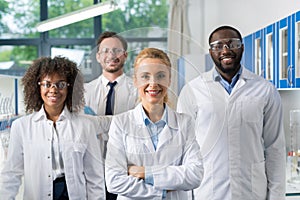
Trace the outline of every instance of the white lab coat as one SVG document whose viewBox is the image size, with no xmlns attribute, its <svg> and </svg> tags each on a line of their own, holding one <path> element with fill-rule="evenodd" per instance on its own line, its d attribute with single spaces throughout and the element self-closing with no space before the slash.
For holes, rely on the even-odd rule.
<svg viewBox="0 0 300 200">
<path fill-rule="evenodd" d="M 282 114 L 282 107 L 279 93 L 271 83 L 243 68 L 242 73 L 230 96 L 218 81 L 213 80 L 213 74 L 212 70 L 201 75 L 184 86 L 179 97 L 177 107 L 178 111 L 190 114 L 195 119 L 196 135 L 197 139 L 201 147 L 204 165 L 204 177 L 200 186 L 194 192 L 196 200 L 216 200 L 214 199 L 226 200 L 230 199 L 237 200 L 245 199 L 254 200 L 283 200 L 285 195 L 285 138 L 283 129 Z"/>
<path fill-rule="evenodd" d="M 114 87 L 115 93 L 114 102 L 114 114 L 118 114 L 134 108 L 137 103 L 138 97 L 137 91 L 136 87 L 134 87 L 132 79 L 124 74 L 119 77 L 115 80 L 119 83 Z M 108 80 L 102 75 L 96 79 L 88 83 L 84 84 L 85 90 L 85 99 L 86 105 L 90 107 L 97 115 L 105 115 L 106 101 L 107 95 L 110 88 L 107 86 Z"/>
<path fill-rule="evenodd" d="M 166 199 L 175 200 L 187 200 L 187 191 L 199 186 L 203 174 L 202 157 L 201 157 L 198 144 L 195 139 L 193 122 L 189 116 L 177 113 L 167 107 L 168 116 L 167 123 L 160 134 L 157 149 L 155 150 L 148 131 L 143 121 L 142 110 L 142 106 L 140 103 L 136 108 L 120 115 L 114 116 L 110 129 L 105 169 L 106 177 L 106 183 L 108 191 L 114 193 L 118 193 L 118 200 L 141 199 L 146 199 L 150 200 L 161 199 L 163 190 L 175 190 L 167 193 Z M 153 173 L 154 182 L 153 186 L 145 183 L 144 180 L 128 175 L 127 170 L 129 165 L 144 166 Z"/>
<path fill-rule="evenodd" d="M 1 173 L 0 190 L 0 200 L 9 200 L 14 199 L 21 184 L 21 178 L 24 174 L 24 200 L 53 200 L 53 186 L 51 148 L 52 132 L 53 121 L 47 120 L 43 107 L 40 111 L 17 119 L 13 122 L 10 135 L 10 140 L 7 160 Z M 65 107 L 56 124 L 56 129 L 59 134 L 63 144 L 61 146 L 64 169 L 69 198 L 73 200 L 77 199 L 80 200 L 89 199 L 105 200 L 104 160 L 101 155 L 99 144 L 96 138 L 99 126 L 97 123 L 96 117 L 79 115 L 70 113 L 65 105 Z"/>
</svg>

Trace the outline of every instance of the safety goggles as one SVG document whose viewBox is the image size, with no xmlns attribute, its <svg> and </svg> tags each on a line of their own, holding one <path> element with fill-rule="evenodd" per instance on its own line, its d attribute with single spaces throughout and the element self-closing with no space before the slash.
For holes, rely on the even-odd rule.
<svg viewBox="0 0 300 200">
<path fill-rule="evenodd" d="M 52 83 L 48 81 L 43 80 L 45 81 L 38 82 L 38 85 L 42 86 L 44 89 L 48 89 L 53 87 L 53 86 L 58 89 L 61 90 L 62 90 L 68 86 L 71 85 L 65 81 L 59 81 L 55 83 Z"/>
<path fill-rule="evenodd" d="M 104 47 L 105 48 L 100 49 L 99 51 L 100 55 L 108 55 L 110 53 L 117 56 L 121 56 L 125 51 L 125 50 L 118 48 L 112 48 L 112 49 Z"/>
<path fill-rule="evenodd" d="M 241 48 L 242 44 L 241 40 L 237 38 L 225 38 L 227 39 L 223 39 L 215 41 L 211 43 L 210 42 L 210 47 L 212 51 L 219 52 L 223 50 L 224 48 L 225 47 L 230 50 L 232 50 Z"/>
</svg>

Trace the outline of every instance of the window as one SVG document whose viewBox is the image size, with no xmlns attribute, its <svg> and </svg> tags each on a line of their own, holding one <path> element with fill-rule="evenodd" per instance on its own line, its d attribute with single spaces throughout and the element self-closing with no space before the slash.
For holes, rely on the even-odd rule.
<svg viewBox="0 0 300 200">
<path fill-rule="evenodd" d="M 39 37 L 39 33 L 36 32 L 35 28 L 35 24 L 40 21 L 40 5 L 39 0 L 32 0 L 12 1 L 0 0 L 0 39 L 25 38 L 35 38 Z"/>
<path fill-rule="evenodd" d="M 95 0 L 32 0 L 12 1 L 0 0 L 0 33 L 0 57 L 0 61 L 14 61 L 19 68 L 27 68 L 31 61 L 41 56 L 50 56 L 54 48 L 61 48 L 75 51 L 76 50 L 80 51 L 84 50 L 83 62 L 80 64 L 87 81 L 102 72 L 95 60 L 95 54 L 93 50 L 95 47 L 97 39 L 101 32 L 107 30 L 116 32 L 127 38 L 129 49 L 129 57 L 126 63 L 125 72 L 130 73 L 135 55 L 143 48 L 150 46 L 167 49 L 167 43 L 168 5 L 168 0 L 121 0 L 117 1 L 120 9 L 97 17 L 79 22 L 44 33 L 38 33 L 35 26 L 40 20 L 59 16 L 94 4 Z"/>
<path fill-rule="evenodd" d="M 280 71 L 281 69 L 280 78 L 283 79 L 287 79 L 287 75 L 288 61 L 288 32 L 287 28 L 285 28 L 280 30 L 280 61 L 281 59 L 280 66 Z"/>
<path fill-rule="evenodd" d="M 94 36 L 93 25 L 93 19 L 88 19 L 83 21 L 72 24 L 59 28 L 49 31 L 49 37 L 52 38 L 93 38 Z M 48 18 L 52 18 L 55 17 L 87 7 L 93 5 L 93 1 L 91 0 L 48 0 L 48 6 L 47 4 L 48 12 Z"/>
<path fill-rule="evenodd" d="M 273 56 L 273 36 L 272 34 L 268 34 L 266 37 L 266 72 L 265 70 L 266 75 L 266 79 L 269 80 L 273 80 L 273 66 L 274 68 L 273 59 L 274 59 Z"/>
<path fill-rule="evenodd" d="M 261 68 L 262 70 L 261 59 L 261 39 L 259 38 L 257 39 L 255 39 L 255 73 L 258 75 L 263 76 L 262 72 Z"/>
</svg>

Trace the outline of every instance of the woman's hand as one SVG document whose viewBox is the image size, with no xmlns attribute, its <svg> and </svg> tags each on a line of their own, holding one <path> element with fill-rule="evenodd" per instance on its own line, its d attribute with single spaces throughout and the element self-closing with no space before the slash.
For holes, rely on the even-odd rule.
<svg viewBox="0 0 300 200">
<path fill-rule="evenodd" d="M 141 179 L 145 179 L 145 167 L 141 166 L 129 166 L 128 169 L 128 175 L 130 175 Z"/>
</svg>

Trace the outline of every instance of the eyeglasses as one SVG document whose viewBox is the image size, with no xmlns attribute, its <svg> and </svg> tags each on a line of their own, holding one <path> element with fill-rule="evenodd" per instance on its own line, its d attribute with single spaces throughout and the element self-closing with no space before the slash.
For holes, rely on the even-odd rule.
<svg viewBox="0 0 300 200">
<path fill-rule="evenodd" d="M 214 51 L 219 52 L 223 50 L 224 48 L 225 47 L 230 50 L 237 49 L 241 48 L 242 44 L 241 40 L 237 38 L 228 38 L 226 39 L 218 40 L 211 43 L 210 42 L 210 47 L 212 51 Z"/>
<path fill-rule="evenodd" d="M 106 55 L 110 53 L 114 54 L 114 55 L 118 56 L 122 55 L 125 51 L 125 50 L 118 48 L 112 48 L 112 49 L 104 47 L 104 49 L 103 47 L 100 51 L 99 49 L 99 53 L 102 55 Z"/>
<path fill-rule="evenodd" d="M 38 85 L 42 86 L 44 89 L 48 89 L 53 87 L 53 86 L 58 89 L 61 90 L 62 90 L 68 86 L 71 85 L 65 81 L 59 81 L 55 83 L 52 83 L 48 81 L 40 81 L 42 82 L 38 82 Z"/>
</svg>

